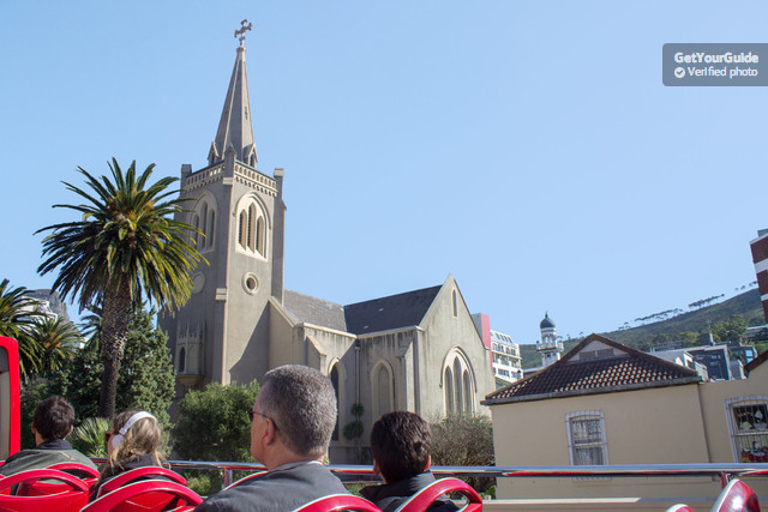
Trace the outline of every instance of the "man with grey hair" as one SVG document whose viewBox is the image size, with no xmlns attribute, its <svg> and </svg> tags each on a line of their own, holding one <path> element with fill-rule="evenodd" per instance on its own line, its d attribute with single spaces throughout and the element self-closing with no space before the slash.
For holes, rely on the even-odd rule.
<svg viewBox="0 0 768 512">
<path fill-rule="evenodd" d="M 327 451 L 336 420 L 337 406 L 334 389 L 329 379 L 317 370 L 297 365 L 285 365 L 267 372 L 253 407 L 247 411 L 251 421 L 251 455 L 265 466 L 268 471 L 243 480 L 211 496 L 196 508 L 196 512 L 263 511 L 290 511 L 324 496 L 348 493 L 342 483 L 321 462 Z"/>
</svg>

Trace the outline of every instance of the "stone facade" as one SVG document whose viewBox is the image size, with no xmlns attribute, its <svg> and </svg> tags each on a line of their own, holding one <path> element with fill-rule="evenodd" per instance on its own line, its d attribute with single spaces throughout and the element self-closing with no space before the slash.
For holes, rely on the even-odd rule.
<svg viewBox="0 0 768 512">
<path fill-rule="evenodd" d="M 276 169 L 271 177 L 257 169 L 245 64 L 245 48 L 240 45 L 217 133 L 208 155 L 208 166 L 194 172 L 189 164 L 181 167 L 181 197 L 190 199 L 188 211 L 179 216 L 199 230 L 196 236 L 199 250 L 207 261 L 193 271 L 194 292 L 188 303 L 173 316 L 161 317 L 160 324 L 169 334 L 169 342 L 178 374 L 179 393 L 211 383 L 247 383 L 260 378 L 271 368 L 284 364 L 303 364 L 319 369 L 333 380 L 339 399 L 339 431 L 332 444 L 331 455 L 333 462 L 352 462 L 363 452 L 372 423 L 384 412 L 405 408 L 433 420 L 455 412 L 483 413 L 480 400 L 494 388 L 488 352 L 474 325 L 454 278 L 450 275 L 442 285 L 344 306 L 283 289 L 283 258 L 286 208 L 283 202 L 283 169 Z M 341 434 L 345 425 L 354 419 L 350 409 L 356 402 L 363 405 L 364 438 L 360 441 L 348 440 Z"/>
</svg>

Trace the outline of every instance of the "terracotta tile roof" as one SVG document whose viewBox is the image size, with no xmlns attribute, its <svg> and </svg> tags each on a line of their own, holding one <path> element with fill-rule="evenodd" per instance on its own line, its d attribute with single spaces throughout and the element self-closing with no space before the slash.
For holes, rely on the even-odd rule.
<svg viewBox="0 0 768 512">
<path fill-rule="evenodd" d="M 694 383 L 699 381 L 700 377 L 695 371 L 649 354 L 644 353 L 598 335 L 592 334 L 575 347 L 559 361 L 529 377 L 499 389 L 488 395 L 483 403 L 489 405 L 521 401 L 527 401 L 586 394 L 593 394 L 642 388 L 667 386 Z M 581 351 L 592 342 L 598 342 L 613 348 L 613 355 L 591 359 L 582 360 Z"/>
</svg>

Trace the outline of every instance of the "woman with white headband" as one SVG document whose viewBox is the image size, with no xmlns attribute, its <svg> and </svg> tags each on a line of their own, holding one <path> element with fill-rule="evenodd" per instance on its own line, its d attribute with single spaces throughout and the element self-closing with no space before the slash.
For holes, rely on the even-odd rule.
<svg viewBox="0 0 768 512">
<path fill-rule="evenodd" d="M 102 469 L 99 481 L 91 496 L 95 496 L 100 486 L 108 480 L 124 472 L 141 467 L 154 466 L 165 467 L 170 469 L 170 465 L 166 462 L 161 452 L 162 444 L 162 431 L 155 417 L 150 413 L 136 409 L 129 409 L 117 415 L 114 420 L 112 430 L 104 433 L 108 455 L 106 463 Z"/>
</svg>

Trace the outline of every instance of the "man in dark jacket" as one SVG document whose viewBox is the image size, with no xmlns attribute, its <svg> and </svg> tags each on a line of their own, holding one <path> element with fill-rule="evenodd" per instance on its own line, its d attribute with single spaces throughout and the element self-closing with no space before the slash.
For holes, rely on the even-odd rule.
<svg viewBox="0 0 768 512">
<path fill-rule="evenodd" d="M 211 496 L 196 508 L 195 512 L 288 512 L 314 500 L 332 494 L 348 494 L 342 483 L 321 462 L 327 451 L 336 422 L 337 406 L 334 389 L 330 380 L 319 371 L 305 366 L 287 365 L 269 371 L 265 376 L 254 406 L 247 411 L 251 421 L 250 453 L 255 459 L 265 465 L 268 471 L 243 480 Z"/>
<path fill-rule="evenodd" d="M 363 496 L 376 504 L 385 512 L 393 511 L 411 496 L 436 480 L 429 470 L 431 459 L 431 431 L 428 423 L 416 414 L 405 411 L 395 411 L 384 415 L 374 424 L 370 437 L 371 449 L 374 461 L 374 472 L 384 480 L 384 484 L 369 486 L 360 490 Z M 457 510 L 456 506 L 448 500 L 436 500 L 428 510 L 432 512 L 448 512 Z"/>
<path fill-rule="evenodd" d="M 59 396 L 51 396 L 39 403 L 35 411 L 31 428 L 36 444 L 35 448 L 18 452 L 7 459 L 4 465 L 0 466 L 0 475 L 7 476 L 33 469 L 43 469 L 58 463 L 78 463 L 96 469 L 95 464 L 87 457 L 73 448 L 65 438 L 72 432 L 75 414 L 72 406 L 67 400 Z"/>
</svg>

